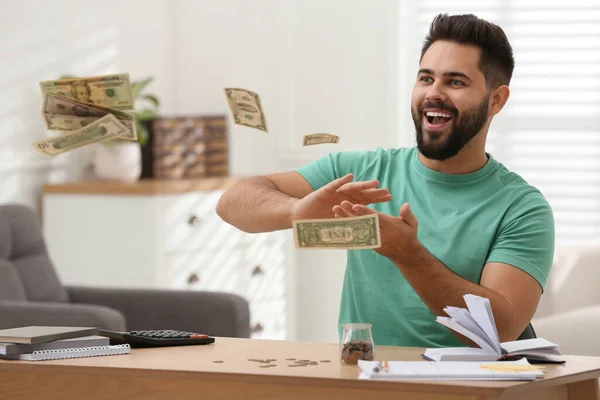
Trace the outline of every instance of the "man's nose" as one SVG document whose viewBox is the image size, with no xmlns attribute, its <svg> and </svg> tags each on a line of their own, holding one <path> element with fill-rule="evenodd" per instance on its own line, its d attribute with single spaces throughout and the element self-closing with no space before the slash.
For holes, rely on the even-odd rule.
<svg viewBox="0 0 600 400">
<path fill-rule="evenodd" d="M 440 84 L 436 82 L 433 85 L 429 86 L 429 89 L 426 94 L 425 99 L 425 100 L 433 102 L 437 101 L 438 102 L 445 102 L 446 100 L 446 95 L 443 89 Z"/>
</svg>

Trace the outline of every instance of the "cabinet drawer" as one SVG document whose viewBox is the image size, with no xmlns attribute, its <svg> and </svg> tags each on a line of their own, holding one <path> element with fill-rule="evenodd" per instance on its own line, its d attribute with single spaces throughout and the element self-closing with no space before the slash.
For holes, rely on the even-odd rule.
<svg viewBox="0 0 600 400">
<path fill-rule="evenodd" d="M 243 267 L 249 278 L 247 297 L 249 301 L 262 300 L 276 300 L 284 298 L 286 281 L 285 278 L 285 264 L 284 250 L 283 246 L 252 246 L 246 248 L 245 255 L 245 261 Z"/>
<path fill-rule="evenodd" d="M 259 339 L 279 339 L 284 340 L 286 337 L 286 326 L 285 303 L 282 299 L 278 301 L 256 301 L 250 303 L 251 337 Z"/>
<path fill-rule="evenodd" d="M 177 289 L 216 291 L 232 293 L 245 297 L 249 277 L 242 271 L 243 261 L 243 253 L 239 251 L 219 251 L 217 252 L 207 252 L 171 255 L 167 257 L 163 276 L 167 287 Z"/>
<path fill-rule="evenodd" d="M 224 190 L 205 192 L 194 192 L 165 198 L 163 203 L 164 211 L 164 222 L 163 237 L 166 253 L 171 253 L 192 251 L 204 249 L 211 249 L 216 250 L 226 248 L 233 248 L 240 245 L 244 240 L 247 234 L 222 220 L 216 213 L 216 206 Z"/>
</svg>

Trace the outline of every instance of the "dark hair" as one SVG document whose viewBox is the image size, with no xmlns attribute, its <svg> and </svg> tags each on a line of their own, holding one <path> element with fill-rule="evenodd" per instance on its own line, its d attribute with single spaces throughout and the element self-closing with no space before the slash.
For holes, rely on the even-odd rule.
<svg viewBox="0 0 600 400">
<path fill-rule="evenodd" d="M 501 85 L 509 85 L 514 68 L 514 61 L 512 48 L 502 28 L 494 24 L 479 18 L 472 14 L 457 15 L 439 14 L 432 21 L 429 32 L 424 41 L 421 53 L 421 60 L 428 49 L 435 41 L 444 40 L 455 42 L 460 44 L 475 45 L 481 49 L 481 55 L 479 63 L 479 67 L 485 76 L 487 89 L 493 89 Z"/>
</svg>

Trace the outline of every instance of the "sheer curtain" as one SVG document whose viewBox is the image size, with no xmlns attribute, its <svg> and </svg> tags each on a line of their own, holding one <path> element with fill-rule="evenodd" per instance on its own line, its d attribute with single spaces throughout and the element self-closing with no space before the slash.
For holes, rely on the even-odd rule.
<svg viewBox="0 0 600 400">
<path fill-rule="evenodd" d="M 513 47 L 516 66 L 510 86 L 511 96 L 503 111 L 494 119 L 488 139 L 488 150 L 494 157 L 540 190 L 551 204 L 555 216 L 557 245 L 579 244 L 590 239 L 600 238 L 600 2 L 591 0 L 554 1 L 550 0 L 468 0 L 456 1 L 431 0 L 416 2 L 403 2 L 401 9 L 401 42 L 406 48 L 402 54 L 406 57 L 407 69 L 411 86 L 417 70 L 420 47 L 433 17 L 439 13 L 471 13 L 500 25 L 505 31 Z M 411 90 L 401 86 L 401 96 L 408 96 Z"/>
</svg>

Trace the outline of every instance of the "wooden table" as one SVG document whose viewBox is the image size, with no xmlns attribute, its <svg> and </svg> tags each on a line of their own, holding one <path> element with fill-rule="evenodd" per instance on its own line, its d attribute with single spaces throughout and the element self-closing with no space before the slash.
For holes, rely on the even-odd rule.
<svg viewBox="0 0 600 400">
<path fill-rule="evenodd" d="M 136 399 L 152 400 L 159 399 L 177 400 L 192 399 L 307 399 L 314 400 L 355 399 L 409 399 L 413 400 L 432 399 L 454 400 L 459 399 L 534 399 L 554 400 L 563 399 L 598 400 L 598 378 L 600 374 L 600 357 L 565 356 L 567 364 L 550 366 L 545 369 L 545 377 L 534 382 L 466 381 L 441 381 L 411 382 L 407 381 L 381 382 L 357 380 L 359 372 L 357 366 L 341 365 L 339 361 L 339 347 L 333 344 L 246 339 L 218 338 L 213 345 L 146 349 L 133 349 L 131 354 L 125 355 L 35 362 L 19 361 L 0 361 L 0 399 L 20 400 L 31 399 L 57 400 Z M 393 347 L 377 347 L 376 360 L 420 360 L 421 349 Z M 285 358 L 319 361 L 318 365 L 298 367 L 287 367 L 294 362 Z M 247 359 L 276 359 L 277 367 L 261 368 L 261 364 Z"/>
</svg>

